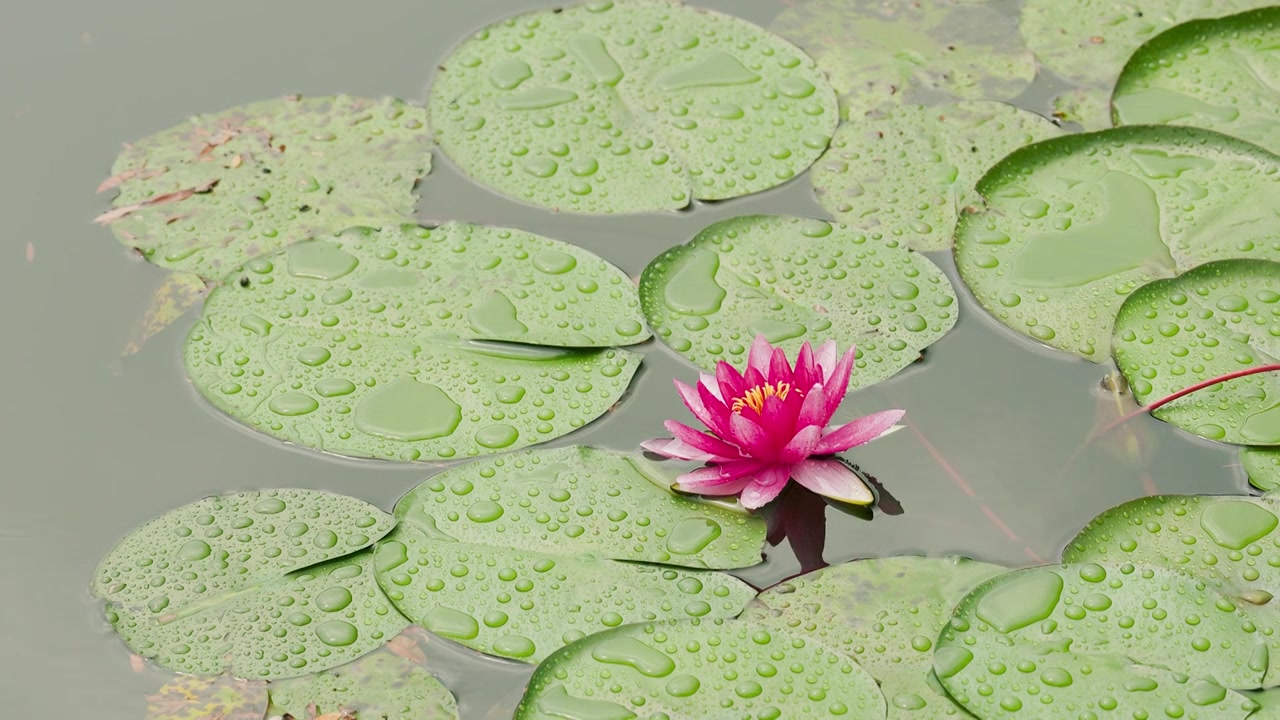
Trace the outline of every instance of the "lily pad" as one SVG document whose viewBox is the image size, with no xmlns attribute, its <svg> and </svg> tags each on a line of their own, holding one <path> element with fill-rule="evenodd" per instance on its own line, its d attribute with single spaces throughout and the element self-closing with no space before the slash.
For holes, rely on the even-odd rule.
<svg viewBox="0 0 1280 720">
<path fill-rule="evenodd" d="M 967 715 L 944 691 L 932 675 L 934 641 L 950 619 L 953 607 L 975 586 L 1006 571 L 1002 567 L 960 558 L 891 557 L 856 561 L 824 569 L 782 583 L 761 593 L 743 614 L 742 620 L 771 626 L 780 623 L 805 637 L 816 637 L 849 653 L 878 681 L 888 701 L 889 718 L 911 718 L 923 716 L 936 717 Z"/>
<path fill-rule="evenodd" d="M 514 716 L 516 720 L 589 717 L 618 720 L 642 717 L 826 718 L 838 716 L 872 720 L 886 716 L 885 700 L 871 676 L 845 654 L 810 638 L 778 628 L 764 629 L 748 621 L 702 620 L 631 625 L 595 635 L 558 651 L 538 667 Z"/>
<path fill-rule="evenodd" d="M 1252 485 L 1264 491 L 1268 491 L 1280 489 L 1280 448 L 1274 447 L 1254 447 L 1241 449 L 1241 461 Z"/>
<path fill-rule="evenodd" d="M 122 357 L 127 357 L 141 350 L 148 340 L 165 329 L 201 301 L 210 292 L 206 282 L 194 274 L 183 272 L 165 273 L 165 277 L 153 293 L 147 309 L 128 339 L 122 352 Z"/>
<path fill-rule="evenodd" d="M 429 112 L 441 149 L 470 177 L 516 199 L 557 210 L 595 214 L 640 212 L 683 208 L 694 199 L 712 200 L 736 197 L 778 186 L 806 169 L 822 152 L 838 122 L 835 94 L 811 59 L 787 41 L 741 19 L 664 0 L 597 1 L 516 16 L 487 27 L 470 37 L 445 61 L 430 93 Z"/>
<path fill-rule="evenodd" d="M 941 270 L 926 257 L 910 251 L 895 240 L 873 236 L 846 226 L 796 216 L 740 216 L 709 226 L 689 243 L 664 252 L 643 271 L 640 287 L 642 308 L 658 338 L 697 366 L 712 370 L 720 360 L 744 370 L 751 340 L 759 333 L 794 357 L 802 343 L 835 340 L 843 349 L 856 344 L 858 351 L 850 391 L 888 378 L 920 358 L 920 351 L 946 334 L 955 324 L 959 310 L 954 290 Z"/>
<path fill-rule="evenodd" d="M 457 705 L 452 693 L 422 666 L 390 651 L 384 647 L 349 664 L 320 673 L 274 683 L 270 687 L 272 714 L 302 719 L 308 717 L 309 707 L 322 718 L 329 713 L 347 712 L 355 720 L 452 720 L 458 717 Z"/>
<path fill-rule="evenodd" d="M 1053 116 L 1063 121 L 1077 124 L 1085 131 L 1094 131 L 1112 128 L 1111 98 L 1110 89 L 1086 87 L 1084 88 L 1074 88 L 1057 96 L 1052 100 Z"/>
<path fill-rule="evenodd" d="M 1116 319 L 1113 346 L 1116 361 L 1139 403 L 1149 403 L 1198 383 L 1248 367 L 1275 364 L 1280 356 L 1280 263 L 1251 260 L 1226 260 L 1202 265 L 1174 279 L 1154 282 L 1137 290 L 1123 304 Z M 1280 373 L 1272 372 L 1237 378 L 1196 392 L 1157 408 L 1152 415 L 1202 437 L 1237 444 L 1280 445 Z"/>
<path fill-rule="evenodd" d="M 1167 126 L 1133 126 L 1050 139 L 1015 151 L 990 169 L 976 186 L 984 201 L 974 213 L 961 216 L 956 233 L 955 257 L 960 275 L 981 305 L 1007 327 L 1048 345 L 1101 363 L 1110 357 L 1112 321 L 1128 294 L 1154 279 L 1174 276 L 1200 263 L 1231 257 L 1280 258 L 1280 218 L 1272 209 L 1280 203 L 1280 157 L 1255 146 L 1208 130 Z"/>
<path fill-rule="evenodd" d="M 174 671 L 211 676 L 226 670 L 244 678 L 271 679 L 304 674 L 339 665 L 381 645 L 407 624 L 383 597 L 372 576 L 371 553 L 342 557 L 368 547 L 393 527 L 393 517 L 357 499 L 311 490 L 272 490 L 207 498 L 164 514 L 129 534 L 100 563 L 91 589 L 106 602 L 106 617 L 134 651 Z"/>
<path fill-rule="evenodd" d="M 1165 495 L 1138 499 L 1110 509 L 1093 519 L 1065 548 L 1063 557 L 1066 562 L 1143 563 L 1175 568 L 1227 585 L 1248 599 L 1263 605 L 1280 585 L 1280 547 L 1273 541 L 1280 540 L 1280 499 L 1273 495 L 1263 497 L 1195 495 Z"/>
<path fill-rule="evenodd" d="M 959 99 L 1012 99 L 1031 83 L 1037 71 L 1033 55 L 1020 44 L 1014 16 L 986 0 L 932 0 L 928 2 L 884 2 L 880 0 L 814 0 L 788 4 L 770 28 L 799 45 L 813 56 L 830 77 L 849 120 L 858 120 L 862 112 L 886 102 L 929 103 Z"/>
<path fill-rule="evenodd" d="M 251 260 L 211 294 L 204 314 L 221 334 L 231 334 L 245 315 L 257 314 L 274 323 L 285 320 L 291 327 L 373 335 L 409 337 L 447 332 L 464 338 L 569 347 L 603 347 L 639 343 L 647 339 L 634 282 L 621 270 L 583 249 L 523 231 L 450 222 L 435 228 L 406 225 L 375 228 L 351 228 L 335 236 L 300 243 L 280 253 Z"/>
<path fill-rule="evenodd" d="M 1250 716 L 1250 720 L 1280 720 L 1280 688 L 1274 688 L 1247 694 L 1250 698 L 1262 707 Z"/>
<path fill-rule="evenodd" d="M 388 219 L 411 221 L 416 205 L 415 183 L 430 170 L 430 148 L 425 111 L 394 98 L 374 100 L 344 96 L 305 98 L 295 96 L 237 107 L 220 113 L 198 116 L 181 125 L 126 146 L 101 189 L 120 188 L 112 209 L 97 220 L 110 225 L 117 237 L 156 264 L 215 280 L 250 258 L 316 235 L 328 235 L 354 225 L 382 225 Z"/>
<path fill-rule="evenodd" d="M 1042 716 L 1076 717 L 1083 713 L 1105 711 L 1114 717 L 1180 717 L 1186 711 L 1199 718 L 1243 718 L 1257 705 L 1227 688 L 1259 688 L 1268 667 L 1268 647 L 1260 629 L 1270 633 L 1272 626 L 1255 624 L 1261 613 L 1251 613 L 1194 577 L 1164 567 L 1090 563 L 1036 568 L 1008 573 L 978 586 L 959 604 L 947 629 L 939 636 L 934 671 L 951 696 L 978 717 L 997 717 L 1026 708 Z"/>
<path fill-rule="evenodd" d="M 535 663 L 569 642 L 623 624 L 661 619 L 735 617 L 755 594 L 749 586 L 727 574 L 659 567 L 579 556 L 573 557 L 507 547 L 508 538 L 495 535 L 493 545 L 456 542 L 408 522 L 377 546 L 378 582 L 402 613 L 436 634 L 485 653 Z"/>
<path fill-rule="evenodd" d="M 339 283 L 320 294 L 318 305 L 301 290 L 300 297 L 255 293 L 262 301 L 247 307 L 234 296 L 245 289 L 235 280 L 211 294 L 201 319 L 188 335 L 185 350 L 186 368 L 195 386 L 216 407 L 260 432 L 311 448 L 342 455 L 406 460 L 452 458 L 511 450 L 564 435 L 605 413 L 622 397 L 640 363 L 640 355 L 616 348 L 591 351 L 469 340 L 422 330 L 426 322 L 450 322 L 438 316 L 426 293 L 400 304 L 352 301 L 356 292 Z M 337 261 L 353 268 L 357 257 L 324 240 L 297 247 L 279 272 L 319 272 Z M 516 320 L 487 306 L 481 306 L 481 321 Z M 536 315 L 528 318 L 531 324 L 553 330 L 553 323 L 535 320 Z M 561 330 L 566 341 L 579 333 L 571 326 Z M 258 274 L 251 268 L 246 276 L 251 288 Z"/>
<path fill-rule="evenodd" d="M 262 720 L 268 709 L 268 694 L 266 684 L 260 681 L 246 681 L 225 675 L 213 677 L 201 677 L 186 675 L 176 678 L 163 686 L 158 693 L 147 697 L 146 720 L 208 720 L 213 717 L 222 720 Z"/>
<path fill-rule="evenodd" d="M 466 464 L 434 475 L 404 496 L 395 507 L 396 518 L 461 542 L 517 547 L 523 550 L 564 555 L 583 555 L 702 568 L 738 568 L 759 564 L 766 530 L 763 518 L 669 492 L 673 480 L 639 456 L 579 446 L 547 450 L 530 450 Z"/>
<path fill-rule="evenodd" d="M 1221 18 L 1188 22 L 1161 33 L 1138 49 L 1126 64 L 1117 81 L 1112 103 L 1118 124 L 1150 124 L 1168 123 L 1208 128 L 1252 142 L 1280 154 L 1280 59 L 1276 51 L 1276 38 L 1280 36 L 1280 7 L 1269 7 Z"/>
<path fill-rule="evenodd" d="M 1058 0 L 1026 0 L 1019 23 L 1023 39 L 1041 63 L 1056 74 L 1076 84 L 1109 90 L 1130 56 L 1145 42 L 1170 27 L 1196 18 L 1215 17 L 1272 4 L 1270 0 L 1085 0 L 1066 2 Z"/>
<path fill-rule="evenodd" d="M 965 206 L 978 200 L 973 185 L 988 167 L 1018 147 L 1061 134 L 1061 130 L 1045 118 L 1002 102 L 972 101 L 937 107 L 899 106 L 839 127 L 829 148 L 809 173 L 820 204 L 843 223 L 874 231 L 914 249 L 928 251 L 950 247 L 958 214 Z"/>
</svg>

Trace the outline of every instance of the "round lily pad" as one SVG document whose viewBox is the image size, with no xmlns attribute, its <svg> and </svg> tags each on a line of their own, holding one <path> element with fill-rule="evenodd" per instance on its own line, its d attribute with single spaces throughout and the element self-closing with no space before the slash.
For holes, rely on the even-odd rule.
<svg viewBox="0 0 1280 720">
<path fill-rule="evenodd" d="M 311 717 L 310 711 L 320 718 L 344 712 L 358 720 L 455 720 L 458 716 L 458 708 L 452 693 L 421 665 L 397 654 L 384 647 L 349 664 L 320 673 L 273 683 L 270 688 L 271 714 L 301 719 Z"/>
<path fill-rule="evenodd" d="M 1280 258 L 1280 217 L 1271 209 L 1280 204 L 1280 158 L 1254 145 L 1207 130 L 1166 126 L 1133 126 L 1049 139 L 1015 151 L 991 168 L 976 186 L 984 201 L 973 213 L 961 216 L 956 233 L 955 257 L 960 275 L 982 306 L 1010 329 L 1051 346 L 1101 363 L 1109 358 L 1113 321 L 1127 295 L 1153 279 L 1173 276 L 1203 262 L 1231 257 Z"/>
<path fill-rule="evenodd" d="M 888 378 L 918 359 L 922 350 L 946 334 L 955 324 L 959 308 L 953 288 L 940 269 L 924 256 L 908 250 L 897 241 L 870 235 L 846 226 L 797 217 L 756 215 L 732 218 L 707 227 L 689 243 L 664 252 L 643 271 L 640 287 L 642 308 L 658 338 L 697 366 L 712 370 L 722 360 L 744 370 L 750 343 L 759 333 L 794 357 L 802 343 L 835 340 L 843 349 L 856 344 L 858 351 L 850 389 L 860 388 Z"/>
<path fill-rule="evenodd" d="M 1248 694 L 1249 698 L 1262 706 L 1254 714 L 1250 715 L 1250 720 L 1280 720 L 1280 688 L 1272 688 Z"/>
<path fill-rule="evenodd" d="M 267 713 L 268 695 L 266 684 L 260 681 L 245 681 L 226 675 L 211 677 L 201 677 L 186 675 L 178 677 L 166 684 L 155 694 L 147 697 L 146 720 L 208 720 L 213 717 L 222 720 L 262 720 Z"/>
<path fill-rule="evenodd" d="M 849 120 L 859 120 L 862 112 L 886 102 L 929 103 L 959 99 L 1012 99 L 1031 83 L 1037 71 L 1033 55 L 1022 46 L 1013 15 L 985 0 L 932 0 L 928 2 L 884 2 L 880 0 L 813 0 L 789 4 L 769 28 L 795 43 L 811 54 L 828 74 Z"/>
<path fill-rule="evenodd" d="M 634 344 L 648 339 L 634 282 L 620 269 L 575 246 L 519 230 L 450 222 L 435 228 L 406 225 L 372 228 L 351 228 L 335 236 L 299 243 L 280 253 L 252 259 L 209 296 L 204 314 L 220 333 L 233 330 L 244 315 L 256 314 L 273 323 L 284 321 L 294 328 L 401 337 L 448 333 L 465 338 L 568 347 L 603 347 Z"/>
<path fill-rule="evenodd" d="M 560 718 L 593 718 L 623 720 L 639 717 L 706 718 L 827 718 L 838 716 L 872 720 L 886 716 L 885 700 L 871 676 L 845 654 L 805 636 L 793 634 L 781 628 L 764 629 L 747 621 L 701 620 L 633 625 L 594 635 L 558 651 L 538 667 L 514 716 L 516 720 Z"/>
<path fill-rule="evenodd" d="M 1026 0 L 1018 25 L 1024 41 L 1041 63 L 1056 74 L 1076 84 L 1109 90 L 1130 56 L 1146 41 L 1170 27 L 1197 18 L 1214 17 L 1272 4 L 1270 0 L 1123 0 L 1076 0 L 1072 2 L 1057 0 Z"/>
<path fill-rule="evenodd" d="M 316 235 L 327 235 L 351 226 L 411 221 L 416 205 L 415 183 L 430 170 L 430 149 L 425 110 L 393 98 L 374 100 L 344 96 L 304 98 L 295 96 L 237 107 L 220 113 L 197 116 L 181 125 L 126 146 L 101 189 L 120 188 L 112 209 L 97 220 L 110 225 L 117 237 L 156 264 L 214 280 L 251 258 Z"/>
<path fill-rule="evenodd" d="M 1168 123 L 1208 128 L 1253 142 L 1271 151 L 1280 153 L 1280 60 L 1275 49 L 1275 38 L 1280 36 L 1280 6 L 1259 9 L 1217 19 L 1191 21 L 1169 29 L 1147 42 L 1133 54 L 1117 80 L 1112 103 L 1118 124 L 1150 124 Z"/>
<path fill-rule="evenodd" d="M 558 555 L 508 547 L 510 540 L 495 533 L 491 545 L 455 542 L 408 522 L 377 546 L 378 579 L 388 596 L 404 614 L 435 634 L 486 653 L 536 664 L 560 647 L 588 635 L 624 624 L 661 619 L 737 616 L 755 593 L 749 586 L 727 574 L 659 567 L 579 556 Z"/>
<path fill-rule="evenodd" d="M 952 609 L 974 586 L 1006 571 L 1001 567 L 961 558 L 894 557 L 856 561 L 824 569 L 782 583 L 761 593 L 743 614 L 742 620 L 771 626 L 779 623 L 807 637 L 816 637 L 854 657 L 878 681 L 888 701 L 888 717 L 899 718 L 933 717 L 967 715 L 942 689 L 932 674 L 934 642 L 951 617 Z"/>
<path fill-rule="evenodd" d="M 1192 576 L 1164 567 L 1090 563 L 1044 567 L 1007 573 L 978 586 L 956 608 L 953 619 L 940 636 L 934 660 L 935 673 L 952 697 L 978 717 L 1003 717 L 1024 709 L 1043 717 L 1077 717 L 1090 714 L 1113 717 L 1156 717 L 1243 718 L 1257 705 L 1227 688 L 1260 688 L 1269 663 L 1268 637 L 1274 626 L 1260 622 L 1271 616 L 1247 610 Z"/>
<path fill-rule="evenodd" d="M 839 127 L 829 148 L 809 173 L 820 204 L 842 222 L 855 227 L 864 228 L 923 252 L 950 247 L 958 214 L 965 206 L 977 200 L 973 185 L 989 166 L 1019 146 L 1059 135 L 1062 131 L 1044 117 L 1000 102 L 970 101 L 940 107 L 898 106 Z"/>
<path fill-rule="evenodd" d="M 1137 290 L 1123 304 L 1116 319 L 1112 346 L 1116 361 L 1139 403 L 1149 403 L 1198 383 L 1253 366 L 1275 364 L 1280 356 L 1280 263 L 1255 260 L 1225 260 L 1199 266 L 1174 279 L 1154 282 Z M 1156 417 L 1205 438 L 1238 444 L 1280 445 L 1280 371 L 1242 377 L 1199 390 L 1154 410 Z"/>
<path fill-rule="evenodd" d="M 1241 449 L 1241 461 L 1251 484 L 1261 490 L 1268 491 L 1280 489 L 1280 447 L 1252 447 Z"/>
<path fill-rule="evenodd" d="M 839 120 L 834 92 L 811 59 L 787 41 L 743 20 L 665 0 L 598 1 L 529 13 L 492 24 L 470 37 L 444 62 L 432 88 L 428 108 L 439 146 L 468 176 L 513 198 L 557 210 L 595 214 L 639 212 L 683 208 L 694 199 L 711 200 L 737 197 L 779 185 L 806 169 L 822 152 Z"/>
<path fill-rule="evenodd" d="M 396 517 L 457 541 L 517 547 L 523 550 L 564 555 L 582 555 L 703 568 L 738 568 L 759 564 L 766 531 L 763 518 L 670 492 L 673 479 L 639 456 L 579 446 L 547 450 L 535 449 L 466 464 L 434 475 L 404 496 L 395 506 Z"/>
<path fill-rule="evenodd" d="M 1280 499 L 1270 495 L 1261 498 L 1246 496 L 1188 496 L 1168 495 L 1143 498 L 1119 505 L 1095 517 L 1065 548 L 1063 557 L 1066 562 L 1142 563 L 1175 568 L 1225 584 L 1258 604 L 1269 604 L 1271 594 L 1280 586 L 1280 537 Z"/>
<path fill-rule="evenodd" d="M 640 355 L 619 349 L 581 350 L 460 339 L 457 335 L 420 330 L 428 322 L 450 323 L 439 317 L 428 293 L 408 295 L 399 307 L 372 297 L 368 303 L 354 301 L 355 291 L 339 283 L 313 298 L 254 291 L 261 302 L 240 303 L 235 295 L 246 288 L 234 280 L 211 295 L 200 321 L 190 330 L 185 347 L 186 368 L 195 386 L 216 407 L 259 431 L 300 445 L 341 455 L 406 460 L 453 458 L 511 450 L 564 435 L 605 413 L 622 397 L 639 365 Z M 354 268 L 357 258 L 325 240 L 300 245 L 279 272 L 319 273 L 339 262 Z M 489 304 L 473 314 L 481 323 L 522 322 Z M 532 315 L 528 323 L 552 335 L 556 325 Z M 561 332 L 566 340 L 580 334 L 568 320 Z M 245 276 L 251 288 L 258 274 L 251 268 Z"/>
</svg>

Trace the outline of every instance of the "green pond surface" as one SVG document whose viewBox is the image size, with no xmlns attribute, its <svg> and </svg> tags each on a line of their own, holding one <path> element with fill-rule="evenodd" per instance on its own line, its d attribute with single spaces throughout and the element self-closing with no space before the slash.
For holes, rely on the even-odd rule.
<svg viewBox="0 0 1280 720">
<path fill-rule="evenodd" d="M 536 0 L 389 0 L 373 5 L 335 2 L 106 3 L 78 1 L 11 6 L 0 21 L 0 121 L 6 152 L 0 199 L 8 226 L 0 269 L 4 324 L 0 363 L 6 419 L 0 429 L 5 468 L 0 500 L 0 551 L 9 601 L 0 613 L 0 684 L 8 717 L 143 718 L 147 700 L 172 675 L 150 665 L 135 666 L 88 591 L 95 565 L 124 534 L 154 516 L 212 493 L 272 487 L 325 489 L 356 496 L 387 510 L 436 467 L 349 460 L 291 448 L 238 424 L 204 402 L 185 377 L 181 349 L 193 312 L 125 360 L 120 355 L 166 271 L 143 262 L 90 220 L 108 207 L 109 196 L 93 194 L 124 142 L 176 125 L 187 116 L 296 92 L 424 99 L 436 66 L 467 33 L 512 13 L 548 5 Z M 1053 562 L 1084 523 L 1110 506 L 1151 493 L 1240 493 L 1247 487 L 1235 448 L 1205 442 L 1145 415 L 1076 455 L 1092 428 L 1122 412 L 1099 386 L 1109 367 L 1033 345 L 984 314 L 958 279 L 949 252 L 930 254 L 957 286 L 962 308 L 956 329 L 926 350 L 925 361 L 850 397 L 835 420 L 893 407 L 904 408 L 910 428 L 847 455 L 889 491 L 872 522 L 828 509 L 827 562 L 909 553 L 958 554 L 1011 567 Z M 438 152 L 417 213 L 421 222 L 467 221 L 522 229 L 581 246 L 637 277 L 651 259 L 718 221 L 749 213 L 826 217 L 804 176 L 761 194 L 675 212 L 611 218 L 556 214 L 504 198 L 467 180 Z M 645 355 L 640 374 L 615 412 L 555 442 L 629 450 L 662 432 L 664 418 L 690 419 L 670 384 L 673 376 L 692 382 L 698 371 L 665 346 L 653 341 L 631 348 Z M 463 718 L 509 718 L 533 667 L 488 658 L 432 638 L 428 664 L 457 695 Z M 734 573 L 760 588 L 797 573 L 800 566 L 784 542 L 762 564 Z M 779 0 L 700 0 L 695 4 L 737 15 L 767 27 L 784 6 Z M 1064 88 L 1040 80 L 1015 101 L 1027 109 L 1048 114 L 1051 97 Z"/>
</svg>

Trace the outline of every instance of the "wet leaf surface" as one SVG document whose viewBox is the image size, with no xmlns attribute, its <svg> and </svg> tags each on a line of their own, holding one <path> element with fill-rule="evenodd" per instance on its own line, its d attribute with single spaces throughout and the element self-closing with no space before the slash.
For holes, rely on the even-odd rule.
<svg viewBox="0 0 1280 720">
<path fill-rule="evenodd" d="M 803 171 L 824 149 L 839 120 L 834 93 L 810 58 L 785 40 L 740 19 L 666 0 L 619 0 L 615 2 L 593 2 L 524 14 L 490 25 L 467 39 L 445 60 L 430 92 L 429 111 L 441 148 L 468 176 L 509 196 L 558 211 L 596 214 L 627 213 L 683 208 L 695 199 L 712 200 L 736 197 L 775 187 Z"/>
<path fill-rule="evenodd" d="M 1241 450 L 1241 461 L 1251 484 L 1255 487 L 1264 491 L 1270 491 L 1280 489 L 1280 448 L 1268 447 L 1248 447 Z"/>
<path fill-rule="evenodd" d="M 850 390 L 885 380 L 917 360 L 922 350 L 946 334 L 956 323 L 958 307 L 954 290 L 939 268 L 923 255 L 912 252 L 895 240 L 879 238 L 846 226 L 797 217 L 756 215 L 733 218 L 707 227 L 689 243 L 673 248 L 652 261 L 642 275 L 640 289 L 642 308 L 658 338 L 694 364 L 711 371 L 722 360 L 744 370 L 748 348 L 758 332 L 793 358 L 805 340 L 817 345 L 832 339 L 843 349 L 855 344 L 858 349 Z"/>
</svg>

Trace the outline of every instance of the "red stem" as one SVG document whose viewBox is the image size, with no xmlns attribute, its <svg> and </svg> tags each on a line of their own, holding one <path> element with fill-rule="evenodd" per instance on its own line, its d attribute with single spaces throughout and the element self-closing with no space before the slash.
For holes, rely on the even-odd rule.
<svg viewBox="0 0 1280 720">
<path fill-rule="evenodd" d="M 1104 427 L 1094 434 L 1095 438 L 1113 429 L 1135 417 L 1152 412 L 1167 404 L 1197 391 L 1238 378 L 1267 372 L 1280 371 L 1280 363 L 1252 367 L 1230 373 L 1197 383 L 1151 403 L 1121 417 Z"/>
</svg>

